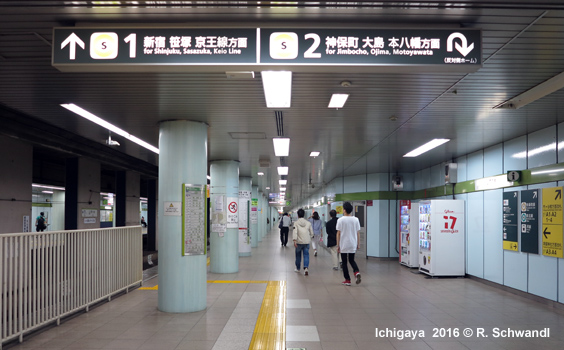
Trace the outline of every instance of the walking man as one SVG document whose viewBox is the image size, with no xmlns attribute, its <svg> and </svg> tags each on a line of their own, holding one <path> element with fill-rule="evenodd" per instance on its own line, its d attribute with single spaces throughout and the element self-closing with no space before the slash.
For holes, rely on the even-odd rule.
<svg viewBox="0 0 564 350">
<path fill-rule="evenodd" d="M 281 219 L 280 224 L 281 226 L 280 231 L 280 235 L 281 245 L 285 247 L 287 245 L 289 230 L 289 228 L 291 224 L 291 219 L 288 214 L 289 213 L 284 213 Z"/>
<path fill-rule="evenodd" d="M 308 272 L 309 260 L 309 245 L 314 234 L 313 233 L 312 227 L 310 222 L 304 218 L 305 212 L 303 209 L 299 209 L 297 213 L 298 215 L 298 219 L 294 225 L 293 236 L 294 247 L 296 248 L 295 252 L 296 256 L 295 264 L 296 266 L 294 271 L 299 273 L 301 266 L 302 253 L 303 251 L 304 267 L 304 275 L 308 277 L 309 271 Z"/>
<path fill-rule="evenodd" d="M 343 285 L 350 286 L 351 282 L 348 267 L 348 261 L 353 269 L 353 270 L 356 281 L 356 284 L 361 283 L 361 276 L 357 265 L 354 258 L 356 252 L 359 248 L 360 236 L 360 224 L 359 219 L 351 215 L 353 208 L 352 204 L 348 202 L 343 203 L 344 216 L 338 219 L 336 227 L 337 231 L 337 245 L 341 255 L 344 278 Z"/>
<path fill-rule="evenodd" d="M 327 246 L 331 251 L 332 260 L 333 264 L 333 270 L 338 270 L 339 266 L 340 258 L 337 247 L 337 232 L 336 228 L 337 222 L 336 211 L 331 209 L 330 213 L 331 219 L 326 223 L 327 241 Z"/>
</svg>

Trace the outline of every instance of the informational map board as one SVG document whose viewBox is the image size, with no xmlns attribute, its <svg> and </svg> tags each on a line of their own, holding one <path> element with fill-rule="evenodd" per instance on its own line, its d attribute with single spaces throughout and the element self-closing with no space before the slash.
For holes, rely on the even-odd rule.
<svg viewBox="0 0 564 350">
<path fill-rule="evenodd" d="M 203 255 L 207 254 L 207 236 L 206 231 L 207 219 L 206 204 L 207 200 L 206 195 L 206 185 L 182 184 L 182 190 L 183 194 L 182 201 L 182 255 Z"/>
<path fill-rule="evenodd" d="M 518 222 L 518 191 L 512 191 L 508 192 L 504 192 L 503 195 L 503 249 L 505 250 L 518 251 L 518 232 L 517 228 Z"/>
<path fill-rule="evenodd" d="M 533 190 L 529 190 L 521 191 L 521 217 L 520 221 L 521 229 L 521 251 L 523 252 L 537 254 L 539 253 L 538 234 L 538 218 L 539 212 L 538 199 L 539 189 L 535 189 Z"/>
</svg>

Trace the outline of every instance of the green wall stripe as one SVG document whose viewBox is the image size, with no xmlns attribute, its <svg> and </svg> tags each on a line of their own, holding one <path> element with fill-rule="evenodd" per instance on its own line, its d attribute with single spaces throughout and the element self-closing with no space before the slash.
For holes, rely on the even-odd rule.
<svg viewBox="0 0 564 350">
<path fill-rule="evenodd" d="M 52 204 L 50 203 L 32 203 L 32 207 L 52 207 Z"/>
<path fill-rule="evenodd" d="M 454 190 L 452 184 L 414 191 L 382 191 L 364 192 L 341 194 L 336 194 L 335 201 L 377 200 L 384 200 L 407 199 L 411 200 L 433 198 L 444 196 L 449 196 L 466 193 L 479 192 L 475 190 L 475 180 L 471 180 L 455 184 Z M 512 186 L 507 188 L 532 185 L 558 181 L 564 181 L 564 163 L 563 163 L 524 170 L 521 170 L 521 179 Z"/>
</svg>

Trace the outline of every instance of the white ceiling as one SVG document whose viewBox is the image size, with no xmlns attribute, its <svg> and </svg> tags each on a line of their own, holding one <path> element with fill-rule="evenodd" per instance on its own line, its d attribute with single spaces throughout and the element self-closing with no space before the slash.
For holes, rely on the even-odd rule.
<svg viewBox="0 0 564 350">
<path fill-rule="evenodd" d="M 474 73 L 438 73 L 394 70 L 376 72 L 358 71 L 321 73 L 302 71 L 293 73 L 292 108 L 280 110 L 283 123 L 283 135 L 291 138 L 290 156 L 281 161 L 290 167 L 288 197 L 297 203 L 338 176 L 377 172 L 410 173 L 564 121 L 564 94 L 561 90 L 518 110 L 493 110 L 495 106 L 564 71 L 564 3 L 560 1 L 436 1 L 432 2 L 348 1 L 331 2 L 209 1 L 120 1 L 114 2 L 76 1 L 0 1 L 0 103 L 6 106 L 88 139 L 101 142 L 109 135 L 106 131 L 61 108 L 58 104 L 73 102 L 154 145 L 158 145 L 158 121 L 170 119 L 187 119 L 209 123 L 209 161 L 231 159 L 240 161 L 240 176 L 252 176 L 261 188 L 278 188 L 277 167 L 281 160 L 274 155 L 271 138 L 279 135 L 274 109 L 266 109 L 260 73 L 252 80 L 227 79 L 224 73 L 63 73 L 51 66 L 52 28 L 79 25 L 177 25 L 217 27 L 341 27 L 480 28 L 483 32 L 483 67 Z M 121 145 L 118 150 L 157 166 L 159 156 L 116 136 Z M 450 142 L 418 158 L 402 158 L 404 154 L 433 138 L 451 138 Z M 330 94 L 343 91 L 351 95 L 344 109 L 327 109 Z M 266 139 L 232 139 L 231 132 L 263 133 Z M 271 169 L 259 169 L 259 159 L 270 159 Z M 315 160 L 308 156 L 313 150 L 323 152 Z M 341 81 L 351 81 L 352 87 L 341 87 Z M 256 174 L 260 170 L 267 172 L 260 180 Z M 316 188 L 307 187 L 310 177 Z"/>
</svg>

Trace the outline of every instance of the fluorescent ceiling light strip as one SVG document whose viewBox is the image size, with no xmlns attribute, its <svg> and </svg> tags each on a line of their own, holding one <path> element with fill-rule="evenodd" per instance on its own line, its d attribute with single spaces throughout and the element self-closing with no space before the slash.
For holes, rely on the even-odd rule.
<svg viewBox="0 0 564 350">
<path fill-rule="evenodd" d="M 493 108 L 518 109 L 524 106 L 548 95 L 560 89 L 564 88 L 564 72 L 559 74 L 528 90 Z"/>
<path fill-rule="evenodd" d="M 78 106 L 74 104 L 61 104 L 61 106 L 109 130 L 141 146 L 154 152 L 155 153 L 159 154 L 159 149 L 136 137 L 132 135 L 120 128 L 102 119 Z"/>
<path fill-rule="evenodd" d="M 280 175 L 288 175 L 288 169 L 290 168 L 286 167 L 277 167 L 278 173 Z"/>
<path fill-rule="evenodd" d="M 282 185 L 286 185 L 287 184 L 287 180 L 279 180 L 279 184 Z"/>
<path fill-rule="evenodd" d="M 66 189 L 63 187 L 52 186 L 36 184 L 32 184 L 32 187 L 43 188 L 49 189 L 60 190 L 64 191 Z"/>
<path fill-rule="evenodd" d="M 286 190 L 286 188 L 284 187 L 280 187 L 280 192 L 285 192 Z"/>
<path fill-rule="evenodd" d="M 43 190 L 42 193 L 53 194 L 53 191 Z"/>
<path fill-rule="evenodd" d="M 419 147 L 404 155 L 403 157 L 416 157 L 422 154 L 443 144 L 451 140 L 449 139 L 434 139 Z"/>
<path fill-rule="evenodd" d="M 273 141 L 275 156 L 280 157 L 289 156 L 290 139 L 288 138 L 273 138 Z"/>
<path fill-rule="evenodd" d="M 316 157 L 320 155 L 320 152 L 313 151 L 310 153 L 310 157 Z"/>
<path fill-rule="evenodd" d="M 292 71 L 262 71 L 261 75 L 267 108 L 290 108 L 291 106 Z"/>
<path fill-rule="evenodd" d="M 343 108 L 349 96 L 349 94 L 333 94 L 331 98 L 329 103 L 328 108 Z"/>
</svg>

